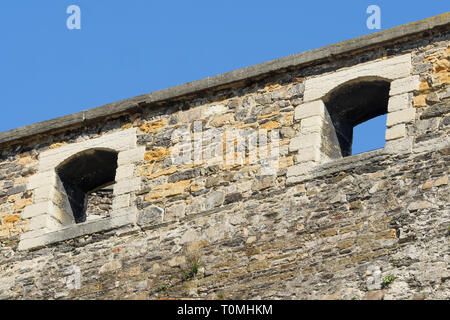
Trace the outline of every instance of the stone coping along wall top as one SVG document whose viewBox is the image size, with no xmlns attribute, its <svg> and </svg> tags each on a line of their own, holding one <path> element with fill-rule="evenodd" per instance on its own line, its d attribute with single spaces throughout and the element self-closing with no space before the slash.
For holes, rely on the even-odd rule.
<svg viewBox="0 0 450 320">
<path fill-rule="evenodd" d="M 446 13 L 408 24 L 345 41 L 335 44 L 259 64 L 180 85 L 131 98 L 121 101 L 90 109 L 76 113 L 21 127 L 0 133 L 0 145 L 50 131 L 83 123 L 87 121 L 101 118 L 136 108 L 141 104 L 160 102 L 209 89 L 264 75 L 279 70 L 291 67 L 296 67 L 331 57 L 370 47 L 437 28 L 450 26 L 450 12 Z"/>
</svg>

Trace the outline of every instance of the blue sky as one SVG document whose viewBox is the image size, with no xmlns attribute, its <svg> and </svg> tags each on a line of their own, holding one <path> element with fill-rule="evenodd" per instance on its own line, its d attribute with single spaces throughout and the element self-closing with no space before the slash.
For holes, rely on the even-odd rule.
<svg viewBox="0 0 450 320">
<path fill-rule="evenodd" d="M 0 131 L 6 130 L 76 112 L 131 97 L 315 48 L 374 32 L 366 28 L 367 7 L 373 3 L 381 8 L 382 30 L 446 12 L 450 6 L 443 0 L 414 1 L 363 1 L 284 1 L 244 0 L 209 1 L 91 0 L 1 0 L 0 5 L 0 28 L 2 43 L 0 54 L 0 86 L 1 106 Z M 81 30 L 68 30 L 66 26 L 67 15 L 66 10 L 69 5 L 78 5 L 81 9 Z M 360 148 L 371 149 L 378 147 L 373 138 L 374 147 L 365 141 Z M 372 128 L 360 136 L 373 135 Z M 361 146 L 355 146 L 356 153 Z"/>
</svg>

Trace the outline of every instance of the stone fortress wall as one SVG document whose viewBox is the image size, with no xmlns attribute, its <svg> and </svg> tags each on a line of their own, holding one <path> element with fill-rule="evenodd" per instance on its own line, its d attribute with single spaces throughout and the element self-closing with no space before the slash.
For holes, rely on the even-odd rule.
<svg viewBox="0 0 450 320">
<path fill-rule="evenodd" d="M 450 15 L 444 14 L 423 21 L 255 66 L 0 134 L 0 299 L 152 299 L 162 297 L 228 299 L 450 299 L 448 234 L 449 233 L 450 195 L 448 182 L 450 151 Z M 349 155 L 354 125 L 387 112 L 386 147 L 358 155 Z M 83 207 L 97 206 L 103 209 L 84 212 Z M 233 132 L 235 140 L 228 141 L 225 132 Z"/>
</svg>

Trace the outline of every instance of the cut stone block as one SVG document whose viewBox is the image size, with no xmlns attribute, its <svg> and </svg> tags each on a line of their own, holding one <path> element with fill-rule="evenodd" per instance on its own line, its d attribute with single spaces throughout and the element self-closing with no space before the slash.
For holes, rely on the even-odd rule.
<svg viewBox="0 0 450 320">
<path fill-rule="evenodd" d="M 411 103 L 410 94 L 408 93 L 390 97 L 388 104 L 388 112 L 393 112 L 406 109 L 411 108 Z"/>
<path fill-rule="evenodd" d="M 312 147 L 320 148 L 321 140 L 321 135 L 318 133 L 313 132 L 308 134 L 298 136 L 298 137 L 291 139 L 289 149 L 291 151 L 295 151 Z"/>
<path fill-rule="evenodd" d="M 413 138 L 411 137 L 405 137 L 405 138 L 388 141 L 386 143 L 385 149 L 387 152 L 396 154 L 409 153 L 412 151 L 413 142 Z"/>
<path fill-rule="evenodd" d="M 114 191 L 113 191 L 115 196 L 120 195 L 138 190 L 140 186 L 141 180 L 140 178 L 133 178 L 135 179 L 123 180 L 122 180 L 118 182 L 114 185 Z"/>
<path fill-rule="evenodd" d="M 420 85 L 420 80 L 419 75 L 414 75 L 412 76 L 395 80 L 391 82 L 390 96 L 398 95 L 401 94 L 414 91 L 414 90 L 418 90 Z"/>
<path fill-rule="evenodd" d="M 116 171 L 116 173 L 115 180 L 118 181 L 126 179 L 130 179 L 130 178 L 134 177 L 134 173 L 135 165 L 131 164 L 129 165 L 123 165 L 118 167 Z"/>
<path fill-rule="evenodd" d="M 311 102 L 302 104 L 296 107 L 294 116 L 296 120 L 303 119 L 315 116 L 319 116 L 324 117 L 325 110 L 325 106 L 322 100 L 318 100 Z"/>
<path fill-rule="evenodd" d="M 55 219 L 48 215 L 40 215 L 42 216 L 38 216 L 31 218 L 29 226 L 31 230 L 36 230 L 45 228 L 52 229 L 56 229 L 62 226 L 61 225 L 61 224 L 56 221 Z"/>
<path fill-rule="evenodd" d="M 393 140 L 401 138 L 404 138 L 406 135 L 406 125 L 404 124 L 400 124 L 398 125 L 397 125 L 387 129 L 386 132 L 386 140 Z"/>
<path fill-rule="evenodd" d="M 145 152 L 145 147 L 140 147 L 133 149 L 119 153 L 118 158 L 118 166 L 128 165 L 134 163 L 144 160 Z"/>
<path fill-rule="evenodd" d="M 37 203 L 29 206 L 25 208 L 22 214 L 22 219 L 28 219 L 37 216 L 48 214 L 53 206 L 53 204 L 49 201 L 44 201 L 46 202 Z"/>
<path fill-rule="evenodd" d="M 415 114 L 416 110 L 413 108 L 408 108 L 410 109 L 406 109 L 394 112 L 388 113 L 387 118 L 387 127 L 391 127 L 397 124 L 413 122 L 415 119 Z"/>
<path fill-rule="evenodd" d="M 310 147 L 312 148 L 308 148 L 300 150 L 299 151 L 296 157 L 297 162 L 302 162 L 313 161 L 317 162 L 320 161 L 320 149 L 318 148 Z"/>
</svg>

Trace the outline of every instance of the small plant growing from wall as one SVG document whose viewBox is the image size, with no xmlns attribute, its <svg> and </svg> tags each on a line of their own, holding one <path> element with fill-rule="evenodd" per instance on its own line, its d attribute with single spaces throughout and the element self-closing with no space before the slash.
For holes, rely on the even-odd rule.
<svg viewBox="0 0 450 320">
<path fill-rule="evenodd" d="M 172 287 L 173 284 L 172 283 L 171 279 L 168 280 L 163 284 L 159 286 L 156 290 L 157 293 L 164 292 L 168 290 L 168 289 Z"/>
<path fill-rule="evenodd" d="M 168 289 L 168 285 L 163 285 L 159 287 L 158 287 L 156 291 L 157 292 L 162 292 L 167 290 Z"/>
<path fill-rule="evenodd" d="M 382 283 L 382 287 L 385 288 L 389 287 L 390 284 L 396 279 L 395 276 L 391 275 L 387 275 L 383 280 Z"/>
<path fill-rule="evenodd" d="M 183 278 L 184 278 L 185 281 L 188 281 L 194 278 L 195 278 L 198 273 L 200 266 L 200 254 L 198 250 L 193 250 L 191 251 L 186 251 L 186 266 Z"/>
<path fill-rule="evenodd" d="M 194 263 L 189 271 L 186 271 L 184 276 L 185 280 L 189 280 L 193 278 L 197 275 L 199 267 L 199 265 L 196 261 L 196 263 Z"/>
</svg>

